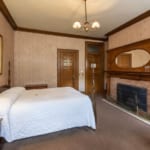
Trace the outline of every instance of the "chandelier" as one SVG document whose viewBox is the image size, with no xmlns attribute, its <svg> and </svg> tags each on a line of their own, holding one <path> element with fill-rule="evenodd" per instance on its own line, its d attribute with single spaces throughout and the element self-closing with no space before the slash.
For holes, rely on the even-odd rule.
<svg viewBox="0 0 150 150">
<path fill-rule="evenodd" d="M 73 23 L 73 28 L 76 29 L 81 29 L 82 28 L 87 32 L 91 29 L 96 29 L 100 28 L 100 25 L 98 21 L 95 21 L 91 23 L 88 22 L 87 17 L 87 8 L 86 1 L 88 0 L 84 0 L 85 4 L 85 20 L 83 24 L 80 23 L 82 22 L 76 21 Z"/>
</svg>

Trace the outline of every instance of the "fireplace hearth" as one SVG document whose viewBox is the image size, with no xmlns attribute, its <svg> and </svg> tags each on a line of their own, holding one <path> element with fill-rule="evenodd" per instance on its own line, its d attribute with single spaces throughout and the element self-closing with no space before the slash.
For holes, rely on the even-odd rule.
<svg viewBox="0 0 150 150">
<path fill-rule="evenodd" d="M 117 86 L 117 103 L 122 106 L 126 108 L 134 111 L 138 111 L 139 109 L 145 112 L 147 112 L 147 90 L 148 89 L 139 87 L 123 84 L 118 83 Z"/>
</svg>

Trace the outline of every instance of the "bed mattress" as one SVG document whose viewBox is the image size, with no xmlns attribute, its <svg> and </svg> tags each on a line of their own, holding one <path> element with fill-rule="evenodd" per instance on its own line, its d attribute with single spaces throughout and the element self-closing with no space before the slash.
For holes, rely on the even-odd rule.
<svg viewBox="0 0 150 150">
<path fill-rule="evenodd" d="M 34 136 L 41 135 L 66 129 L 77 127 L 87 126 L 96 129 L 94 115 L 91 101 L 88 96 L 87 96 L 72 88 L 68 87 L 61 88 L 53 88 L 34 90 L 19 90 L 22 92 L 16 92 L 18 96 L 13 96 L 13 103 L 10 99 L 11 102 L 5 106 L 5 101 L 3 105 L 4 106 L 9 108 L 0 108 L 0 114 L 3 118 L 1 128 L 1 136 L 5 138 L 9 142 L 16 140 Z M 7 93 L 1 94 L 0 101 L 2 101 L 1 98 L 6 97 Z M 8 101 L 6 98 L 4 100 Z"/>
</svg>

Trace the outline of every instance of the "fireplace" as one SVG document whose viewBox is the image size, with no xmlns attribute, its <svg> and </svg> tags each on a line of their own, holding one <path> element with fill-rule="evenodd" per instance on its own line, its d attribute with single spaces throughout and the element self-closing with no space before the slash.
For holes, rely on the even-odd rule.
<svg viewBox="0 0 150 150">
<path fill-rule="evenodd" d="M 148 89 L 139 87 L 123 84 L 119 84 L 121 83 L 117 84 L 117 103 L 122 106 L 127 108 L 128 109 L 135 111 L 137 111 L 137 109 L 139 109 L 145 112 L 147 112 L 147 90 Z"/>
</svg>

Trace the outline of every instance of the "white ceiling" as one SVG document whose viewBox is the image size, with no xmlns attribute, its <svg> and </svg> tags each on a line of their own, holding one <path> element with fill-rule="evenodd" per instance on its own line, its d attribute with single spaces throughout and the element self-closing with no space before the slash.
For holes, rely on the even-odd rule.
<svg viewBox="0 0 150 150">
<path fill-rule="evenodd" d="M 30 28 L 34 29 L 38 29 L 48 31 L 65 33 L 81 35 L 89 36 L 94 37 L 102 37 L 108 32 L 124 23 L 145 12 L 150 9 L 150 0 L 87 0 L 87 4 L 88 20 L 92 21 L 96 20 L 100 22 L 101 26 L 100 30 L 95 31 L 91 31 L 87 33 L 82 30 L 81 31 L 77 31 L 72 28 L 73 22 L 77 20 L 84 21 L 84 0 L 3 0 L 16 23 L 20 27 Z"/>
</svg>

